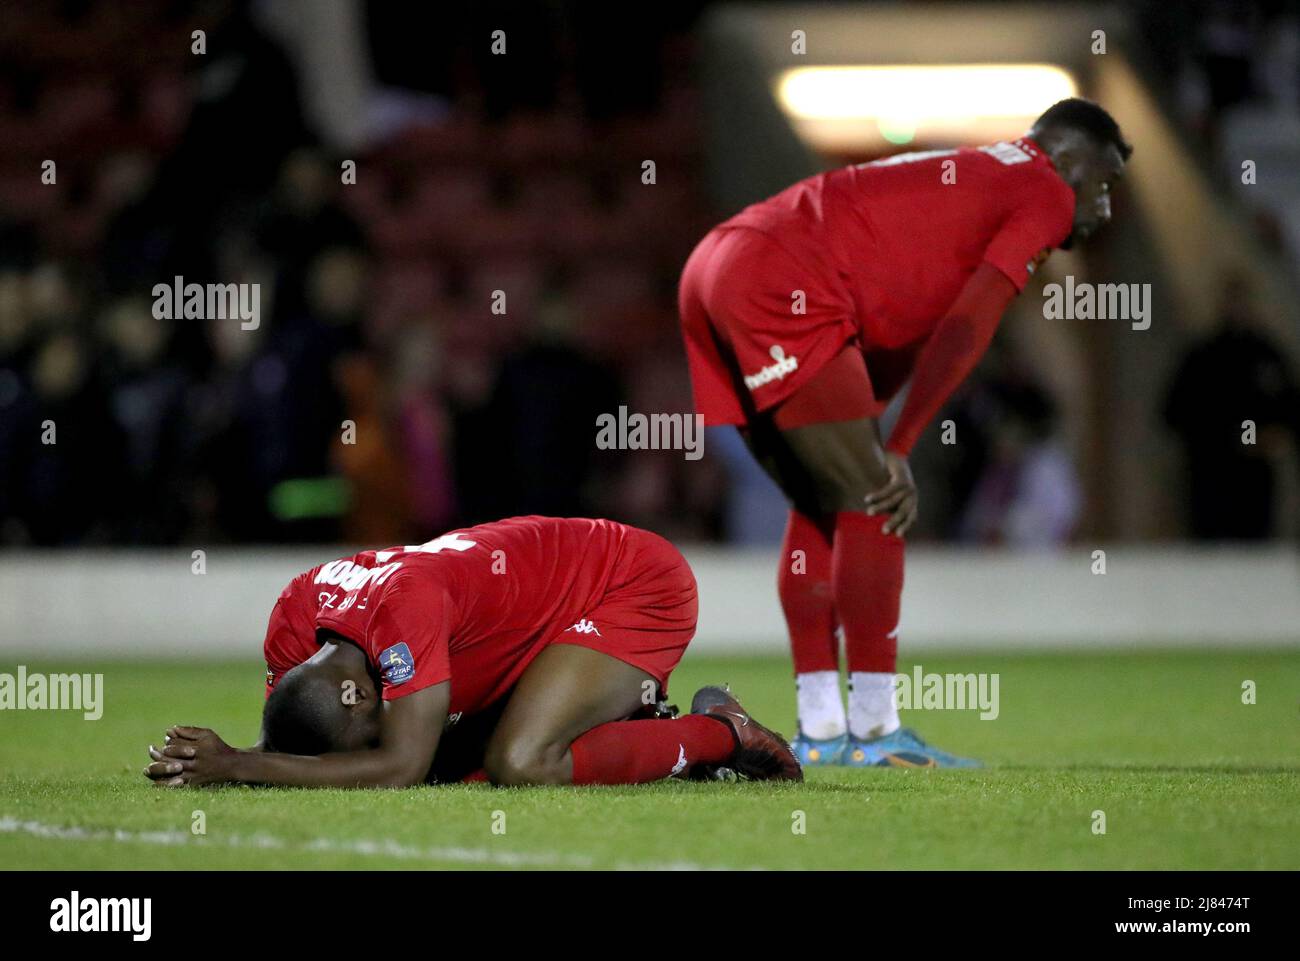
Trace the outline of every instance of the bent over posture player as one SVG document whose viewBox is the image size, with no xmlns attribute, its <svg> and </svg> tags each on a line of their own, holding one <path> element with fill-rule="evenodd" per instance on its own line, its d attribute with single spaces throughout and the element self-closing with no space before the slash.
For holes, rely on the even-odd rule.
<svg viewBox="0 0 1300 961">
<path fill-rule="evenodd" d="M 920 433 L 982 356 L 1005 308 L 1052 249 L 1084 240 L 1111 218 L 1110 192 L 1131 152 L 1113 118 L 1095 103 L 1071 98 L 1053 105 L 1020 140 L 971 149 L 911 153 L 822 173 L 746 209 L 708 233 L 689 258 L 681 278 L 679 304 L 696 407 L 708 425 L 739 425 L 752 453 L 791 501 L 777 588 L 793 649 L 800 731 L 794 746 L 803 763 L 902 766 L 971 766 L 975 763 L 932 748 L 900 724 L 893 696 L 905 536 L 917 516 L 917 495 L 907 458 Z M 878 417 L 909 377 L 909 393 L 887 442 L 880 435 Z M 850 682 L 847 717 L 840 695 L 837 626 L 843 630 Z"/>
<path fill-rule="evenodd" d="M 721 766 L 753 779 L 802 779 L 800 768 L 787 742 L 755 722 L 725 689 L 707 686 L 695 695 L 692 714 L 674 719 L 654 716 L 668 680 L 696 629 L 696 583 L 687 562 L 669 542 L 651 533 L 606 520 L 521 517 L 452 532 L 422 545 L 368 551 L 320 566 L 296 577 L 277 599 L 266 634 L 267 690 L 261 742 L 252 749 L 234 750 L 207 728 L 173 727 L 162 750 L 151 747 L 146 776 L 165 787 L 230 782 L 316 787 L 406 786 L 429 780 L 489 780 L 498 784 L 629 784 L 681 774 L 706 776 Z"/>
</svg>

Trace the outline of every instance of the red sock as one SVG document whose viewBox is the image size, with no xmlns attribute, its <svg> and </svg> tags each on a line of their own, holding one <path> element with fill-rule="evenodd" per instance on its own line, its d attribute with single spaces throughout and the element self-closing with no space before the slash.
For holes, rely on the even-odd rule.
<svg viewBox="0 0 1300 961">
<path fill-rule="evenodd" d="M 844 630 L 847 663 L 849 672 L 873 672 L 894 673 L 896 669 L 897 640 L 895 634 L 898 623 L 903 582 L 904 547 L 902 538 L 883 533 L 881 528 L 889 515 L 870 516 L 859 512 L 837 513 L 832 565 L 835 609 Z"/>
<path fill-rule="evenodd" d="M 815 520 L 791 509 L 784 538 L 778 573 L 778 592 L 790 636 L 795 674 L 817 671 L 837 671 L 839 667 L 838 647 L 835 635 L 836 619 L 834 594 L 832 584 L 832 532 L 829 519 Z"/>
<path fill-rule="evenodd" d="M 457 783 L 484 783 L 489 781 L 486 770 L 482 768 L 465 776 Z"/>
<path fill-rule="evenodd" d="M 722 764 L 736 751 L 734 735 L 725 723 L 715 718 L 699 715 L 689 715 L 682 718 L 614 721 L 600 725 L 578 737 L 570 746 L 573 762 L 573 784 L 631 784 L 659 780 L 698 762 Z"/>
</svg>

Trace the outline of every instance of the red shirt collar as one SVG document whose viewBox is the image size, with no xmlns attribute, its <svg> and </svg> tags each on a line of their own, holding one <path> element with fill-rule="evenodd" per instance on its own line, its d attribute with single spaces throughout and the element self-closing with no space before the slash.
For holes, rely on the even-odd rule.
<svg viewBox="0 0 1300 961">
<path fill-rule="evenodd" d="M 1014 141 L 1015 145 L 1021 148 L 1034 157 L 1042 156 L 1046 158 L 1046 155 L 1042 148 L 1031 138 L 1024 136 Z"/>
<path fill-rule="evenodd" d="M 1040 158 L 1048 164 L 1055 173 L 1059 176 L 1059 172 L 1050 157 L 1036 141 L 1027 136 L 1023 136 L 1014 141 L 1014 144 L 1019 147 L 1035 159 Z"/>
</svg>

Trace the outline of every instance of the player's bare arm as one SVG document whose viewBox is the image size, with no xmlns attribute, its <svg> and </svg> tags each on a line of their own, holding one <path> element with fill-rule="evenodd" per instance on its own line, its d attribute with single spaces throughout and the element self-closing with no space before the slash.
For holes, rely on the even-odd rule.
<svg viewBox="0 0 1300 961">
<path fill-rule="evenodd" d="M 327 641 L 319 655 L 297 669 L 297 676 L 282 682 L 301 689 L 315 689 L 317 696 L 285 698 L 292 708 L 268 712 L 262 739 L 253 749 L 233 749 L 210 729 L 182 726 L 171 728 L 164 749 L 150 748 L 151 763 L 143 773 L 160 786 L 173 787 L 234 783 L 308 787 L 403 787 L 422 783 L 431 767 L 450 702 L 450 682 L 444 682 L 399 698 L 383 701 L 366 671 L 364 656 L 351 643 Z M 312 727 L 328 728 L 333 746 L 345 748 L 317 753 L 306 732 Z M 298 716 L 307 709 L 311 717 Z"/>
<path fill-rule="evenodd" d="M 885 456 L 890 481 L 865 498 L 868 514 L 886 513 L 890 516 L 882 528 L 885 533 L 903 536 L 916 520 L 918 495 L 906 458 L 922 428 L 929 423 L 986 352 L 1006 307 L 1017 293 L 1013 283 L 995 267 L 983 263 L 970 277 L 954 304 L 940 321 L 919 355 L 908 399 L 888 443 Z"/>
<path fill-rule="evenodd" d="M 174 787 L 232 783 L 309 787 L 405 787 L 421 783 L 431 765 L 446 712 L 451 684 L 445 683 L 384 704 L 381 712 L 383 733 L 381 743 L 374 748 L 318 755 L 294 755 L 256 750 L 239 750 L 226 745 L 216 733 L 206 728 L 176 727 L 177 736 L 160 751 L 150 747 L 152 761 L 145 773 L 160 786 Z"/>
</svg>

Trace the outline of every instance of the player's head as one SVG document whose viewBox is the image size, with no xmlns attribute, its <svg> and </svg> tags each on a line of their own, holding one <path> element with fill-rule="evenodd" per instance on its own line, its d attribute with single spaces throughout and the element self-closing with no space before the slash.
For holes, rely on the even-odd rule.
<svg viewBox="0 0 1300 961">
<path fill-rule="evenodd" d="M 1039 117 L 1029 131 L 1029 135 L 1047 153 L 1059 175 L 1073 188 L 1077 200 L 1072 233 L 1061 246 L 1067 250 L 1076 242 L 1084 240 L 1111 219 L 1110 193 L 1132 151 L 1132 147 L 1124 139 L 1117 123 L 1101 106 L 1077 97 L 1057 102 Z"/>
<path fill-rule="evenodd" d="M 288 754 L 309 755 L 366 749 L 377 743 L 379 735 L 379 700 L 376 687 L 367 672 L 364 655 L 349 644 L 327 645 L 320 655 L 286 673 L 265 702 L 262 729 L 262 740 L 265 750 Z"/>
</svg>

